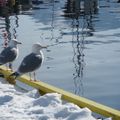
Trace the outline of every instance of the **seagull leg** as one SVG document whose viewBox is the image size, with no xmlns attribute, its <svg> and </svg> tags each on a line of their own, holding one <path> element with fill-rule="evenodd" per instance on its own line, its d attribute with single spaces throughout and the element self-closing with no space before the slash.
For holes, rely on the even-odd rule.
<svg viewBox="0 0 120 120">
<path fill-rule="evenodd" d="M 32 81 L 31 75 L 30 71 L 29 73 L 30 81 Z"/>
<path fill-rule="evenodd" d="M 7 66 L 9 66 L 7 62 L 5 65 L 6 66 L 6 70 L 9 71 L 9 67 Z"/>
<path fill-rule="evenodd" d="M 36 79 L 36 74 L 37 73 L 33 72 L 34 81 L 38 81 Z"/>
<path fill-rule="evenodd" d="M 10 71 L 14 70 L 12 68 L 12 63 L 9 63 L 9 68 L 12 70 Z"/>
</svg>

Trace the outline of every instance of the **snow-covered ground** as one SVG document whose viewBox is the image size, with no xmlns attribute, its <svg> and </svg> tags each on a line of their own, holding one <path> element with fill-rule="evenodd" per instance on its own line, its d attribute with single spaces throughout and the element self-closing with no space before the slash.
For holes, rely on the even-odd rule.
<svg viewBox="0 0 120 120">
<path fill-rule="evenodd" d="M 61 95 L 56 93 L 45 94 L 44 96 L 40 96 L 36 89 L 29 92 L 25 92 L 19 88 L 16 87 L 7 83 L 5 80 L 0 79 L 0 120 L 97 120 L 92 116 L 92 112 L 87 108 L 80 108 L 76 105 L 72 103 L 63 103 L 61 99 Z M 108 118 L 104 120 L 111 120 L 111 118 Z"/>
</svg>

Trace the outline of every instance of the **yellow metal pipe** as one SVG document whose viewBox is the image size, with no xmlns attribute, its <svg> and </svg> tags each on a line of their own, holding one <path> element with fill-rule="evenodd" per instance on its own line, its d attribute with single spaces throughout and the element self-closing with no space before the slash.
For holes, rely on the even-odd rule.
<svg viewBox="0 0 120 120">
<path fill-rule="evenodd" d="M 61 89 L 45 83 L 40 81 L 30 81 L 28 76 L 24 75 L 23 76 L 16 78 L 20 81 L 30 86 L 39 90 L 42 94 L 56 92 L 56 93 L 60 93 L 62 95 L 62 99 L 73 103 L 81 107 L 86 107 L 93 111 L 94 112 L 107 117 L 112 117 L 113 120 L 120 120 L 120 111 L 106 106 L 95 102 L 91 100 L 87 99 L 83 97 L 78 96 L 69 92 L 65 91 Z M 1 68 L 0 66 L 0 73 L 4 74 L 5 78 L 8 79 L 8 76 L 12 73 L 11 71 L 6 69 L 6 68 L 2 66 Z"/>
</svg>

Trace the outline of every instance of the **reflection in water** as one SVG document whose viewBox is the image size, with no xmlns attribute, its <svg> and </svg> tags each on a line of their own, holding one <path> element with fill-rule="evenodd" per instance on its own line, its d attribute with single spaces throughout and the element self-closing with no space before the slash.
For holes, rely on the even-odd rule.
<svg viewBox="0 0 120 120">
<path fill-rule="evenodd" d="M 79 17 L 80 13 L 80 2 L 82 1 L 78 0 L 68 0 L 65 5 L 64 15 L 65 17 L 74 18 Z"/>
<path fill-rule="evenodd" d="M 8 2 L 2 1 L 1 1 L 2 3 L 0 5 L 0 18 L 4 18 L 3 19 L 5 23 L 4 22 L 4 27 L 0 27 L 1 33 L 3 34 L 3 38 L 2 39 L 4 40 L 3 45 L 5 47 L 7 47 L 8 42 L 12 39 L 15 38 L 16 40 L 17 34 L 16 29 L 19 25 L 18 24 L 18 16 L 17 16 L 20 12 L 21 11 L 20 2 L 19 0 L 14 0 L 16 1 L 12 0 L 14 1 L 9 0 Z M 28 3 L 27 2 L 27 6 L 30 6 Z M 25 5 L 22 3 L 21 4 L 23 4 L 22 7 Z M 30 7 L 28 7 L 29 10 Z"/>
<path fill-rule="evenodd" d="M 13 19 L 13 24 L 15 24 L 11 26 L 13 26 L 12 30 L 13 28 L 12 32 L 13 30 L 13 38 L 17 39 L 17 29 L 19 26 L 18 21 L 19 19 L 17 15 L 15 15 Z"/>
<path fill-rule="evenodd" d="M 85 15 L 96 14 L 98 13 L 98 0 L 84 0 L 84 13 Z"/>
<path fill-rule="evenodd" d="M 90 0 L 92 1 L 86 0 L 82 1 L 78 0 L 68 0 L 66 3 L 64 13 L 64 17 L 68 17 L 68 18 L 72 19 L 72 45 L 74 54 L 73 58 L 73 62 L 75 67 L 75 72 L 73 73 L 74 81 L 74 88 L 75 86 L 74 92 L 75 94 L 83 96 L 84 94 L 84 90 L 83 81 L 83 72 L 85 64 L 84 59 L 84 37 L 87 36 L 93 36 L 94 27 L 92 22 L 93 16 L 93 14 L 96 14 L 98 10 L 98 1 L 96 0 Z M 81 33 L 80 31 L 81 29 Z"/>
<path fill-rule="evenodd" d="M 85 15 L 84 18 L 84 22 L 86 25 L 85 26 L 85 30 L 86 28 L 85 32 L 83 31 L 87 36 L 93 36 L 93 32 L 95 31 L 94 28 L 93 21 L 92 23 L 93 18 L 92 14 L 88 15 Z"/>
<path fill-rule="evenodd" d="M 3 40 L 5 41 L 4 44 L 5 44 L 11 40 L 11 39 L 16 38 L 16 29 L 19 25 L 18 24 L 18 18 L 17 13 L 18 15 L 21 9 L 20 8 L 20 4 L 19 2 L 21 1 L 17 0 L 16 1 L 12 0 L 14 1 L 10 1 L 6 2 L 2 7 L 0 4 L 0 15 L 2 19 L 3 17 L 5 22 L 4 27 L 1 31 L 2 31 L 6 32 L 7 36 L 8 37 L 4 36 L 6 37 L 3 36 Z M 5 46 L 7 46 L 6 44 Z"/>
<path fill-rule="evenodd" d="M 72 45 L 74 54 L 73 59 L 74 66 L 75 68 L 75 72 L 73 73 L 74 85 L 74 92 L 75 94 L 83 96 L 84 91 L 83 86 L 82 78 L 83 76 L 84 60 L 84 55 L 83 51 L 84 47 L 84 37 L 80 35 L 80 31 L 79 33 L 80 27 L 80 23 L 79 19 L 80 13 L 80 2 L 79 0 L 73 1 L 68 0 L 66 7 L 66 10 L 63 12 L 67 12 L 65 13 L 65 17 L 73 18 L 72 19 Z M 81 36 L 81 40 L 80 38 Z"/>
<path fill-rule="evenodd" d="M 73 62 L 75 66 L 75 73 L 73 73 L 74 79 L 75 91 L 74 89 L 75 94 L 82 95 L 83 97 L 84 93 L 83 84 L 82 80 L 83 76 L 84 63 L 85 65 L 84 60 L 84 51 L 83 53 L 84 47 L 84 36 L 79 34 L 79 20 L 77 19 L 75 20 L 73 20 L 72 25 L 75 26 L 74 24 L 76 23 L 77 24 L 76 26 L 78 27 L 74 28 L 73 26 L 73 35 L 72 42 L 73 40 L 72 44 L 73 43 L 72 45 L 74 53 L 73 60 Z M 74 31 L 76 28 L 76 33 L 78 34 L 74 35 Z M 74 41 L 76 41 L 77 39 L 77 43 L 75 44 L 74 45 Z"/>
<path fill-rule="evenodd" d="M 81 16 L 93 14 L 97 14 L 98 12 L 98 0 L 67 0 L 65 7 L 64 14 L 65 17 L 75 18 L 77 16 Z"/>
<path fill-rule="evenodd" d="M 55 25 L 55 18 L 56 20 L 55 16 L 56 18 L 55 12 L 55 8 L 56 10 L 55 6 L 56 8 L 55 3 L 58 2 L 59 4 L 59 1 L 52 0 L 48 0 L 50 4 L 51 8 L 51 25 L 50 29 L 51 33 L 50 40 L 53 41 L 54 39 L 55 43 L 56 44 L 50 46 L 53 46 L 59 44 L 60 44 L 59 39 L 63 38 L 62 37 L 62 29 L 60 26 L 59 29 L 60 34 L 57 36 L 55 35 L 55 31 L 56 29 L 54 23 Z"/>
<path fill-rule="evenodd" d="M 11 36 L 10 27 L 10 21 L 9 16 L 6 16 L 5 19 L 5 28 L 8 35 L 8 41 L 11 40 Z"/>
<path fill-rule="evenodd" d="M 4 39 L 3 43 L 3 47 L 7 47 L 8 46 L 8 42 L 12 39 L 16 39 L 17 37 L 17 33 L 16 29 L 19 27 L 18 20 L 19 20 L 17 15 L 13 16 L 6 16 L 4 20 L 5 20 L 5 28 L 1 31 L 3 31 L 3 41 Z M 12 63 L 9 63 L 9 68 L 12 68 Z"/>
<path fill-rule="evenodd" d="M 53 40 L 54 38 L 54 6 L 55 8 L 54 4 L 54 0 L 52 2 L 52 15 L 50 16 L 52 16 L 51 20 L 52 18 L 51 23 L 51 39 L 49 40 Z"/>
<path fill-rule="evenodd" d="M 19 26 L 18 21 L 19 19 L 17 15 L 13 15 L 15 16 L 6 16 L 5 19 L 5 28 L 8 35 L 8 41 L 9 41 L 14 38 L 16 39 L 17 37 L 17 31 L 16 30 Z"/>
<path fill-rule="evenodd" d="M 6 18 L 4 19 L 5 21 L 5 26 L 4 31 L 6 31 L 8 35 L 8 41 L 14 38 L 16 38 L 16 29 L 19 25 L 18 24 L 18 16 L 16 15 L 20 14 L 21 10 L 23 10 L 25 9 L 23 8 L 27 8 L 24 10 L 30 10 L 29 9 L 31 8 L 31 2 L 28 0 L 27 1 L 23 0 L 24 1 L 20 0 L 22 1 L 18 0 L 8 0 L 7 2 L 3 0 L 2 2 L 1 0 L 0 9 L 0 17 L 2 18 Z M 11 29 L 12 27 L 12 31 Z"/>
</svg>

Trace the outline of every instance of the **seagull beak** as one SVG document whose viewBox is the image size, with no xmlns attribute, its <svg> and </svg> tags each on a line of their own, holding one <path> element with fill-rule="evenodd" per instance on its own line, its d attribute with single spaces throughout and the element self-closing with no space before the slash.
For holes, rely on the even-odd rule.
<svg viewBox="0 0 120 120">
<path fill-rule="evenodd" d="M 49 46 L 45 45 L 47 46 L 42 46 L 42 48 L 47 48 Z"/>
<path fill-rule="evenodd" d="M 22 44 L 22 43 L 17 41 L 17 44 Z"/>
</svg>

